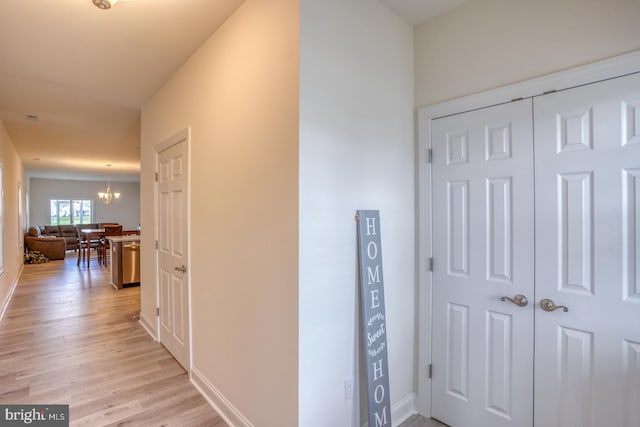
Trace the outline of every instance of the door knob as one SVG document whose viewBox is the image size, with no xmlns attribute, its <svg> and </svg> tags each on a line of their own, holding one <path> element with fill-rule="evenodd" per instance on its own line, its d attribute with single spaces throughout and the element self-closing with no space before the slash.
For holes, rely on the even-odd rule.
<svg viewBox="0 0 640 427">
<path fill-rule="evenodd" d="M 562 309 L 564 312 L 568 312 L 570 310 L 565 306 L 559 305 L 555 305 L 554 301 L 550 299 L 543 299 L 540 301 L 540 305 L 542 309 L 549 312 L 554 311 L 558 309 Z"/>
<path fill-rule="evenodd" d="M 183 273 L 186 273 L 186 268 L 183 264 L 182 266 L 173 268 L 177 271 L 179 271 Z"/>
<path fill-rule="evenodd" d="M 505 296 L 503 296 L 499 299 L 502 301 L 509 301 L 512 303 L 521 307 L 524 307 L 528 305 L 528 300 L 525 295 L 517 294 L 519 295 L 515 295 L 513 299 L 509 297 Z"/>
</svg>

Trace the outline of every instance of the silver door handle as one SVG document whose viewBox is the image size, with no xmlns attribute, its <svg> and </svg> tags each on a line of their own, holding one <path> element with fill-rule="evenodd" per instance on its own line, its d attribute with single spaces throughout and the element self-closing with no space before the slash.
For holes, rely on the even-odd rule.
<svg viewBox="0 0 640 427">
<path fill-rule="evenodd" d="M 562 309 L 564 312 L 568 312 L 570 310 L 565 306 L 559 305 L 555 305 L 554 301 L 550 299 L 543 299 L 540 301 L 540 305 L 543 310 L 549 312 L 554 311 L 558 309 Z"/>
<path fill-rule="evenodd" d="M 182 266 L 173 268 L 177 271 L 179 271 L 183 273 L 186 273 L 186 268 L 183 264 Z"/>
<path fill-rule="evenodd" d="M 499 299 L 502 301 L 509 301 L 516 305 L 521 306 L 519 307 L 524 307 L 528 305 L 528 300 L 525 295 L 519 294 L 515 295 L 513 299 L 509 297 L 505 296 L 503 296 Z"/>
</svg>

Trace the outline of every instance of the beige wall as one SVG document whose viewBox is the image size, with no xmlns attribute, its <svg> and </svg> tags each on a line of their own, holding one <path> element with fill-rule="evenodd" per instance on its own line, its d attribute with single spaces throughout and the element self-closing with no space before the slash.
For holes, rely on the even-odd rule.
<svg viewBox="0 0 640 427">
<path fill-rule="evenodd" d="M 640 0 L 473 0 L 447 14 L 415 28 L 415 80 L 416 106 L 423 106 L 551 73 L 640 49 Z"/>
<path fill-rule="evenodd" d="M 0 120 L 0 163 L 2 167 L 2 186 L 3 252 L 3 269 L 0 275 L 0 314 L 4 308 L 12 288 L 17 280 L 22 268 L 23 254 L 24 229 L 20 229 L 18 202 L 18 183 L 20 183 L 23 212 L 23 226 L 26 222 L 26 200 L 25 196 L 28 186 L 26 181 L 23 167 L 12 142 L 2 122 Z"/>
<path fill-rule="evenodd" d="M 142 226 L 142 317 L 155 326 L 155 305 L 153 232 L 154 146 L 187 127 L 191 127 L 190 166 L 190 233 L 193 365 L 216 390 L 255 426 L 295 426 L 298 418 L 298 63 L 299 6 L 297 0 L 246 0 L 228 20 L 169 80 L 145 105 L 142 112 L 141 206 Z"/>
<path fill-rule="evenodd" d="M 414 409 L 415 347 L 415 208 L 413 117 L 413 28 L 375 0 L 302 0 L 301 5 L 300 142 L 300 419 L 299 426 L 361 426 L 366 420 L 366 375 L 360 349 L 361 338 L 359 329 L 356 227 L 354 217 L 357 209 L 380 209 L 387 327 L 390 394 L 395 424 Z M 345 401 L 345 382 L 354 378 L 356 389 L 353 399 Z"/>
</svg>

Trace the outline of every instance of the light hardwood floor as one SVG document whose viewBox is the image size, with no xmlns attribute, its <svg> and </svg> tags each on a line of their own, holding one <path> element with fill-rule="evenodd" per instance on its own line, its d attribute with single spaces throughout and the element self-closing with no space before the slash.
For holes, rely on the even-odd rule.
<svg viewBox="0 0 640 427">
<path fill-rule="evenodd" d="M 151 339 L 138 322 L 140 303 L 139 286 L 117 290 L 108 284 L 108 269 L 93 262 L 89 270 L 85 266 L 77 267 L 75 255 L 69 251 L 66 260 L 34 265 L 26 265 L 11 302 L 0 325 L 0 404 L 70 404 L 71 426 L 227 426 L 190 383 L 187 374 L 162 346 Z M 443 424 L 414 415 L 399 427 L 437 427 Z"/>
<path fill-rule="evenodd" d="M 419 415 L 414 415 L 402 423 L 399 427 L 446 427 L 446 425 L 441 423 L 436 420 L 426 418 Z"/>
<path fill-rule="evenodd" d="M 140 300 L 139 286 L 117 290 L 108 284 L 108 269 L 92 264 L 91 269 L 76 266 L 76 257 L 69 251 L 66 260 L 36 265 L 26 265 L 11 302 L 0 325 L 0 401 L 4 404 L 70 404 L 71 426 L 227 426 L 189 382 L 187 374 L 162 346 L 153 340 L 138 323 Z"/>
</svg>

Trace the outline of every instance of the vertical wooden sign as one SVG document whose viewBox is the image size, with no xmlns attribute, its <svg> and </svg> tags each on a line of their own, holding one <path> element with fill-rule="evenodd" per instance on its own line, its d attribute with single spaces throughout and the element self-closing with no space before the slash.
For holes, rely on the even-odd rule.
<svg viewBox="0 0 640 427">
<path fill-rule="evenodd" d="M 358 224 L 358 237 L 361 307 L 362 305 L 363 342 L 366 353 L 368 396 L 368 423 L 369 427 L 391 426 L 387 349 L 383 277 L 379 211 L 371 210 L 358 210 L 356 217 Z"/>
</svg>

